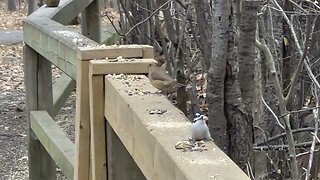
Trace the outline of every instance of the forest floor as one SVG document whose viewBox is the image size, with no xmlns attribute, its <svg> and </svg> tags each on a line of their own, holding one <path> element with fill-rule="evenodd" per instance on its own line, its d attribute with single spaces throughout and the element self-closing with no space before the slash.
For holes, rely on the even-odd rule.
<svg viewBox="0 0 320 180">
<path fill-rule="evenodd" d="M 3 1 L 0 1 L 0 36 L 6 40 L 0 41 L 0 162 L 1 166 L 0 171 L 0 180 L 23 180 L 28 179 L 28 167 L 27 144 L 27 129 L 25 99 L 23 63 L 22 55 L 23 57 L 22 28 L 22 22 L 27 13 L 27 9 L 22 3 L 16 12 L 10 12 L 6 10 L 6 6 Z M 64 131 L 70 139 L 74 142 L 74 128 L 75 106 L 75 92 L 73 92 L 55 119 L 57 123 Z M 57 68 L 53 68 L 53 82 L 61 73 Z M 61 171 L 57 167 L 57 173 L 58 179 L 65 179 Z M 12 34 L 4 38 L 4 32 L 11 32 Z"/>
</svg>

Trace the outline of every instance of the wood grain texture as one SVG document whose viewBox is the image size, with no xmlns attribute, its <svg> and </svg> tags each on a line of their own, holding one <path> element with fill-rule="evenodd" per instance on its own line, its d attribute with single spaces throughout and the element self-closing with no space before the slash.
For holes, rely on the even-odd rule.
<svg viewBox="0 0 320 180">
<path fill-rule="evenodd" d="M 77 87 L 76 102 L 76 114 L 75 137 L 75 157 L 74 180 L 89 180 L 90 158 L 90 124 L 89 89 L 89 84 L 88 67 L 89 61 L 81 61 L 77 69 L 77 82 L 76 89 Z"/>
<path fill-rule="evenodd" d="M 111 74 L 115 73 L 117 74 L 121 73 L 128 74 L 147 74 L 148 72 L 148 68 L 149 64 L 154 64 L 157 62 L 153 59 L 136 59 L 132 61 L 116 62 L 111 62 L 107 60 L 90 60 L 90 68 L 89 72 L 92 74 L 102 74 L 100 75 L 107 74 Z"/>
<path fill-rule="evenodd" d="M 103 75 L 99 75 L 95 76 L 90 75 L 89 82 L 89 86 L 90 108 L 90 116 L 91 138 L 91 153 L 92 175 L 92 180 L 107 180 L 106 145 L 106 133 L 105 129 L 104 106 L 104 84 Z"/>
<path fill-rule="evenodd" d="M 48 86 L 48 82 L 45 82 L 45 80 L 51 80 L 48 76 L 40 77 L 43 74 L 45 74 L 44 71 L 48 70 L 48 64 L 45 59 L 40 59 L 38 54 L 32 48 L 25 44 L 24 49 L 24 71 L 26 91 L 26 115 L 28 127 L 28 150 L 29 172 L 29 178 L 37 180 L 46 179 L 55 179 L 55 164 L 51 157 L 46 151 L 34 133 L 31 127 L 30 118 L 30 111 L 40 109 L 45 109 L 49 111 L 52 107 L 52 98 L 50 102 L 50 97 L 52 97 L 52 90 L 50 85 Z M 44 98 L 47 94 L 49 98 L 48 103 L 44 102 Z M 43 91 L 48 90 L 48 93 Z M 39 61 L 42 60 L 42 62 Z"/>
<path fill-rule="evenodd" d="M 35 133 L 46 150 L 55 161 L 62 170 L 64 174 L 69 178 L 67 179 L 73 179 L 74 168 L 74 145 L 60 128 L 46 111 L 31 111 L 31 126 Z"/>
<path fill-rule="evenodd" d="M 98 48 L 94 47 L 79 47 L 82 59 L 83 60 L 100 59 L 104 59 L 107 57 L 108 59 L 112 59 L 116 58 L 120 56 L 124 58 L 143 58 L 144 54 L 143 49 L 141 45 L 137 45 L 134 44 L 130 45 L 122 45 L 102 46 Z"/>
</svg>

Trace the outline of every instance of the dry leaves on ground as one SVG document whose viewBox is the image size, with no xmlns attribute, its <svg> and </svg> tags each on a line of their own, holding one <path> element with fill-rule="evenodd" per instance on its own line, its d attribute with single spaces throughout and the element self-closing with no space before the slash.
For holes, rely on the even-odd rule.
<svg viewBox="0 0 320 180">
<path fill-rule="evenodd" d="M 0 30 L 22 30 L 22 20 L 26 17 L 27 11 L 27 9 L 23 2 L 20 6 L 21 7 L 17 7 L 17 11 L 11 12 L 7 10 L 7 6 L 6 3 L 1 1 L 0 4 Z"/>
</svg>

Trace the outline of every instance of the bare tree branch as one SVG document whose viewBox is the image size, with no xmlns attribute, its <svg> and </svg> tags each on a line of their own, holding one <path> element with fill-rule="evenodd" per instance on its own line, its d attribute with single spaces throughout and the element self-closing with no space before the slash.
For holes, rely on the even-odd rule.
<svg viewBox="0 0 320 180">
<path fill-rule="evenodd" d="M 287 109 L 283 95 L 282 90 L 280 83 L 275 66 L 275 63 L 272 55 L 269 48 L 267 46 L 265 42 L 264 38 L 261 38 L 261 42 L 259 42 L 256 38 L 256 45 L 264 54 L 266 58 L 268 66 L 269 71 L 271 75 L 270 78 L 272 82 L 273 86 L 275 90 L 275 93 L 279 102 L 279 110 L 281 114 L 283 114 L 287 113 Z M 291 173 L 292 179 L 297 180 L 299 179 L 299 172 L 298 163 L 296 157 L 295 147 L 295 143 L 291 127 L 289 114 L 283 117 L 285 124 L 285 130 L 287 137 L 288 142 L 289 158 L 290 156 Z M 265 27 L 264 23 L 261 22 L 262 20 L 259 23 L 263 37 L 266 37 Z"/>
<path fill-rule="evenodd" d="M 114 24 L 114 23 L 110 17 L 107 11 L 105 14 L 107 17 L 109 21 L 117 33 L 118 35 L 123 36 L 125 35 L 123 34 L 118 30 Z"/>
<path fill-rule="evenodd" d="M 292 98 L 293 92 L 298 80 L 299 75 L 302 69 L 302 67 L 304 60 L 306 57 L 309 47 L 310 42 L 310 38 L 312 31 L 312 26 L 311 21 L 312 21 L 310 16 L 307 16 L 306 21 L 306 33 L 304 45 L 304 49 L 301 57 L 300 58 L 298 65 L 293 75 L 293 76 L 292 80 L 290 84 L 291 84 L 289 91 L 286 97 L 285 98 L 285 103 L 287 104 L 290 100 Z"/>
<path fill-rule="evenodd" d="M 291 31 L 292 36 L 294 40 L 296 47 L 297 45 L 298 52 L 300 55 L 301 57 L 303 53 L 295 31 L 293 26 L 286 14 L 276 0 L 273 0 L 274 3 L 281 12 L 285 20 L 289 26 L 289 28 Z M 313 74 L 311 68 L 308 63 L 308 58 L 307 56 L 304 60 L 304 64 L 311 79 L 316 86 L 320 89 L 320 85 L 316 78 Z"/>
<path fill-rule="evenodd" d="M 129 35 L 127 34 L 131 34 L 129 33 L 138 26 L 142 24 L 147 21 L 152 17 L 159 11 L 162 9 L 160 8 L 162 8 L 168 4 L 172 1 L 174 0 L 169 0 L 163 4 L 157 9 L 153 12 L 145 19 L 144 20 L 139 22 L 130 28 L 126 34 L 124 35 L 125 37 Z"/>
<path fill-rule="evenodd" d="M 305 180 L 307 180 L 309 179 L 312 165 L 313 158 L 314 156 L 315 146 L 317 142 L 317 140 L 316 138 L 318 133 L 319 119 L 319 110 L 318 108 L 313 110 L 314 117 L 315 129 L 313 134 L 313 138 L 312 143 L 310 150 L 310 154 L 309 158 L 307 171 L 306 173 Z M 315 86 L 314 89 L 314 94 L 316 101 L 316 106 L 319 106 L 318 90 Z"/>
<path fill-rule="evenodd" d="M 262 95 L 261 98 L 261 99 L 263 103 L 275 118 L 277 122 L 278 125 L 283 129 L 285 129 L 284 126 L 283 126 L 278 118 L 278 117 L 271 108 L 265 101 Z"/>
<path fill-rule="evenodd" d="M 278 150 L 282 150 L 289 149 L 289 146 L 287 145 L 266 145 L 262 146 L 254 146 L 253 149 L 255 151 L 263 151 Z M 307 142 L 299 143 L 295 144 L 295 148 L 303 147 L 305 148 L 311 146 L 313 141 L 311 141 Z M 315 143 L 318 145 L 320 144 L 320 143 Z M 296 179 L 298 180 L 301 178 Z"/>
<path fill-rule="evenodd" d="M 299 110 L 292 111 L 288 111 L 287 114 L 283 114 L 284 115 L 279 116 L 280 118 L 286 116 L 288 114 L 297 113 L 308 111 L 315 109 L 320 108 L 320 106 L 314 106 L 316 107 L 307 108 Z"/>
<path fill-rule="evenodd" d="M 276 140 L 285 136 L 286 136 L 286 133 L 282 133 L 280 134 L 279 134 L 269 138 L 262 142 L 256 144 L 256 146 L 258 146 L 266 144 L 272 141 Z M 315 128 L 311 127 L 307 127 L 309 128 L 304 128 L 296 129 L 292 130 L 292 133 L 295 133 L 293 134 L 297 133 L 309 131 L 315 131 Z"/>
</svg>

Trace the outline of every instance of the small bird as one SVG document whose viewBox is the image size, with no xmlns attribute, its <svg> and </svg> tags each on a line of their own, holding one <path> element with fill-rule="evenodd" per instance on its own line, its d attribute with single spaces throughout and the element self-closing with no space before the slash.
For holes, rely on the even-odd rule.
<svg viewBox="0 0 320 180">
<path fill-rule="evenodd" d="M 209 130 L 204 118 L 207 116 L 201 115 L 199 114 L 201 113 L 196 113 L 194 120 L 191 126 L 191 137 L 192 139 L 197 141 L 202 140 L 212 140 Z"/>
<path fill-rule="evenodd" d="M 149 72 L 148 77 L 152 85 L 159 90 L 163 90 L 167 89 L 171 87 L 181 87 L 186 85 L 184 85 L 179 83 L 174 79 L 163 69 L 156 65 L 152 64 L 150 64 L 148 68 L 149 68 Z"/>
</svg>

